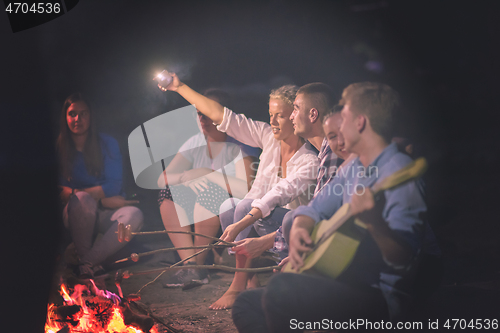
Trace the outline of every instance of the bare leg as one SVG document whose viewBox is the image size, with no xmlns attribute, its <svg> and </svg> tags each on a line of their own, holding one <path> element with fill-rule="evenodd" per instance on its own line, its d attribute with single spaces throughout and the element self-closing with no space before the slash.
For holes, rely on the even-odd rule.
<svg viewBox="0 0 500 333">
<path fill-rule="evenodd" d="M 188 218 L 183 208 L 168 199 L 165 199 L 160 206 L 160 211 L 165 230 L 170 231 L 191 231 L 190 226 L 185 223 L 185 227 L 181 227 L 180 220 L 187 222 Z M 168 234 L 175 248 L 176 247 L 188 247 L 193 246 L 193 240 L 191 235 L 187 234 Z M 195 253 L 194 249 L 190 250 L 181 250 L 177 252 L 182 260 Z M 195 262 L 195 258 L 191 258 L 188 262 Z"/>
<path fill-rule="evenodd" d="M 248 273 L 244 272 L 236 272 L 232 282 L 229 288 L 222 297 L 210 306 L 209 309 L 213 310 L 226 309 L 231 308 L 240 292 L 244 291 L 247 285 Z M 251 260 L 242 255 L 235 254 L 236 258 L 236 268 L 246 268 L 250 267 Z"/>
<path fill-rule="evenodd" d="M 258 274 L 254 273 L 250 274 L 249 273 L 247 285 L 247 289 L 253 289 L 258 288 L 261 286 L 260 283 L 258 276 Z"/>
<path fill-rule="evenodd" d="M 220 227 L 219 217 L 215 215 L 202 206 L 196 202 L 194 210 L 194 221 L 201 221 L 199 222 L 195 222 L 195 232 L 198 233 L 209 236 L 215 236 Z M 208 238 L 198 236 L 194 236 L 194 246 L 204 246 L 209 244 L 213 241 Z M 208 250 L 195 257 L 197 265 L 203 265 L 208 254 Z"/>
</svg>

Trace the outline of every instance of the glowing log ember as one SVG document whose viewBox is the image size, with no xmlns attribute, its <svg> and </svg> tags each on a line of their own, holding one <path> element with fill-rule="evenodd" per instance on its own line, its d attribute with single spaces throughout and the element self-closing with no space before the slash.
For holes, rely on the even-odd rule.
<svg viewBox="0 0 500 333">
<path fill-rule="evenodd" d="M 45 333 L 75 333 L 92 332 L 115 333 L 158 333 L 152 318 L 138 313 L 131 309 L 128 299 L 122 299 L 115 294 L 108 291 L 98 289 L 91 279 L 92 285 L 89 287 L 82 285 L 75 285 L 72 291 L 64 285 L 61 285 L 60 293 L 64 301 L 63 305 L 58 306 L 52 303 L 48 307 L 47 318 L 45 328 Z"/>
</svg>

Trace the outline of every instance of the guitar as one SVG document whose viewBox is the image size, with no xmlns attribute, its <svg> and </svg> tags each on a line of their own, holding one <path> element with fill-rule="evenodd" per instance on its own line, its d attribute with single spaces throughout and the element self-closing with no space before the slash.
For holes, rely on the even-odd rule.
<svg viewBox="0 0 500 333">
<path fill-rule="evenodd" d="M 350 265 L 359 245 L 365 234 L 366 225 L 353 217 L 350 208 L 350 204 L 346 203 L 337 210 L 337 211 L 330 219 L 321 221 L 316 225 L 311 234 L 311 238 L 313 242 L 313 247 L 312 251 L 305 255 L 304 264 L 297 272 L 292 269 L 289 263 L 284 266 L 282 271 L 292 273 L 301 273 L 309 271 L 315 271 L 323 275 L 336 278 Z M 391 175 L 378 182 L 371 187 L 374 197 L 380 194 L 384 191 L 396 187 L 419 177 L 427 170 L 427 163 L 425 158 L 419 158 Z"/>
</svg>

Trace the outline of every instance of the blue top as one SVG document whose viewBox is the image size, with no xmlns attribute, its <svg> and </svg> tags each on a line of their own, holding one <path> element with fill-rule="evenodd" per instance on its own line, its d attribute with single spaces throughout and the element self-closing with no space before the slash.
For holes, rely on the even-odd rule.
<svg viewBox="0 0 500 333">
<path fill-rule="evenodd" d="M 103 156 L 103 162 L 104 170 L 102 170 L 99 178 L 95 177 L 89 174 L 86 168 L 82 152 L 77 151 L 73 165 L 73 169 L 71 173 L 71 177 L 70 181 L 60 178 L 60 185 L 69 187 L 73 189 L 83 189 L 101 185 L 106 198 L 118 195 L 123 195 L 122 190 L 122 159 L 118 144 L 115 139 L 108 135 L 99 133 L 101 148 Z"/>
<path fill-rule="evenodd" d="M 413 250 L 413 259 L 406 267 L 397 267 L 384 259 L 377 245 L 371 237 L 367 237 L 361 243 L 352 264 L 344 274 L 344 280 L 349 283 L 380 288 L 387 302 L 391 319 L 396 319 L 405 311 L 410 304 L 412 275 L 414 270 L 410 270 L 422 248 L 425 231 L 423 216 L 427 209 L 424 199 L 423 182 L 419 179 L 384 192 L 386 203 L 382 214 L 389 227 Z M 321 220 L 330 218 L 343 204 L 350 203 L 355 188 L 362 185 L 366 188 L 373 186 L 378 180 L 386 177 L 399 170 L 411 162 L 410 157 L 398 151 L 394 143 L 386 147 L 383 151 L 366 169 L 357 158 L 340 170 L 331 182 L 327 184 L 307 206 L 300 206 L 293 213 L 293 218 L 300 215 L 310 216 L 317 224 Z"/>
</svg>

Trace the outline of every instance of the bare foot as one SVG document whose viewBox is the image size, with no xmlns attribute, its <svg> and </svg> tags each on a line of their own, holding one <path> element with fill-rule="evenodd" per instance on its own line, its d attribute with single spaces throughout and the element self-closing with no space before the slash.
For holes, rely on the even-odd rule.
<svg viewBox="0 0 500 333">
<path fill-rule="evenodd" d="M 253 289 L 261 287 L 259 279 L 257 274 L 254 274 L 252 278 L 248 279 L 247 284 L 247 289 Z"/>
<path fill-rule="evenodd" d="M 233 291 L 228 289 L 221 298 L 220 298 L 210 306 L 209 307 L 210 310 L 216 310 L 227 309 L 231 308 L 235 301 L 238 295 L 239 295 L 241 291 Z"/>
</svg>

